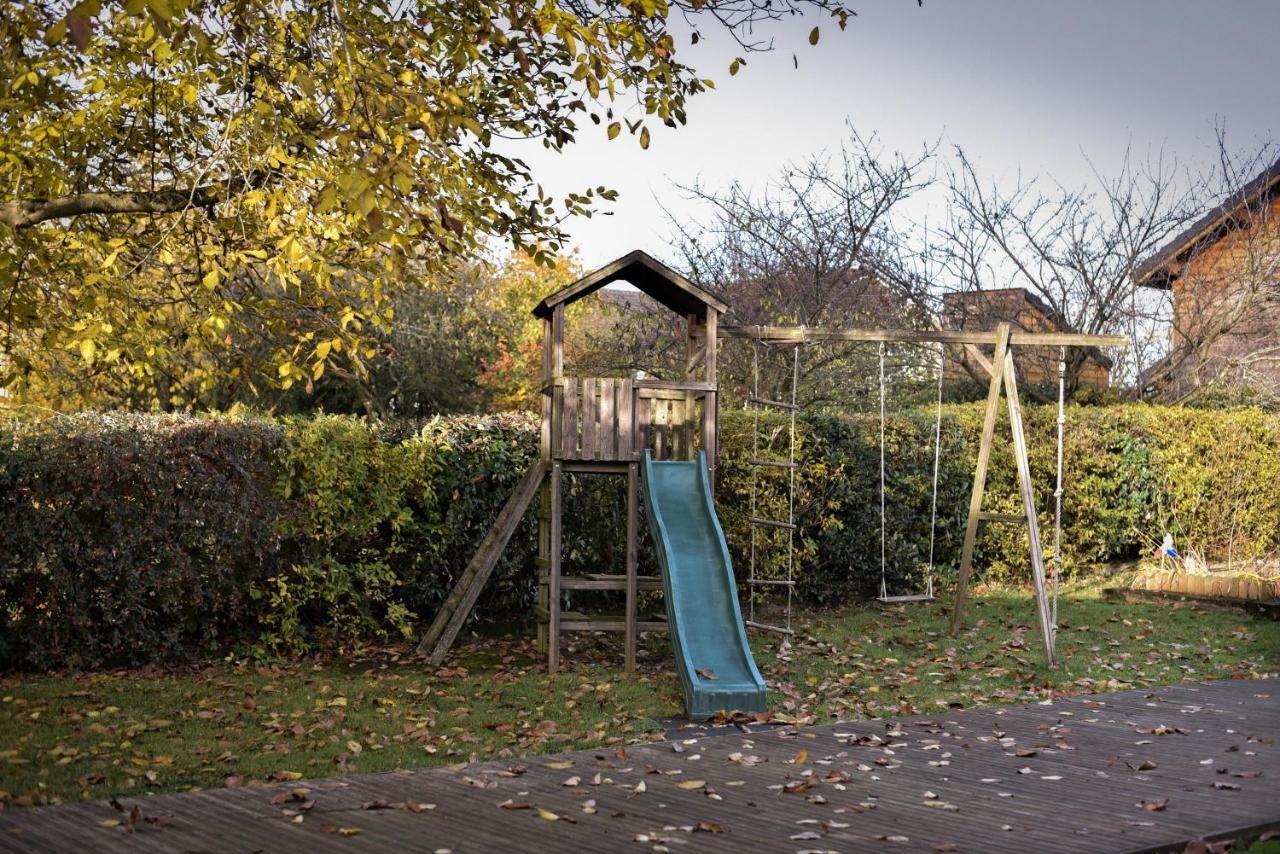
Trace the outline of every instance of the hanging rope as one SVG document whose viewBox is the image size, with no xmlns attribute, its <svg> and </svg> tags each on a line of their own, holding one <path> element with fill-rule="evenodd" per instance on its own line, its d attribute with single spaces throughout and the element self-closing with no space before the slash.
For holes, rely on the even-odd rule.
<svg viewBox="0 0 1280 854">
<path fill-rule="evenodd" d="M 885 361 L 885 343 L 880 341 L 879 348 L 879 402 L 880 418 L 879 422 L 880 440 L 880 468 L 879 491 L 880 513 L 880 556 L 881 560 L 880 585 L 881 599 L 888 599 L 886 553 L 887 535 L 885 509 L 886 505 L 885 487 L 886 481 L 885 439 L 886 401 Z"/>
<path fill-rule="evenodd" d="M 1055 537 L 1052 588 L 1051 621 L 1052 631 L 1056 639 L 1058 594 L 1059 582 L 1062 566 L 1062 503 L 1063 493 L 1064 428 L 1066 422 L 1064 401 L 1065 395 L 1066 347 L 1060 347 L 1060 357 L 1058 365 L 1059 392 L 1058 396 L 1056 482 L 1054 494 L 1055 504 Z"/>
<path fill-rule="evenodd" d="M 749 606 L 749 620 L 755 623 L 755 593 L 757 542 L 757 527 L 751 524 L 750 566 L 748 592 Z M 759 399 L 759 340 L 752 339 L 752 354 L 753 380 L 752 393 L 754 399 Z M 752 461 L 759 459 L 759 407 L 752 404 L 753 420 L 753 435 Z M 758 470 L 754 463 L 751 467 L 751 488 L 750 511 L 751 517 L 757 517 L 757 486 Z"/>
<path fill-rule="evenodd" d="M 933 585 L 937 514 L 942 412 L 943 402 L 943 384 L 946 352 L 944 344 L 939 343 L 939 364 L 937 378 L 934 455 L 932 482 L 931 517 L 928 563 L 926 581 L 926 595 L 930 597 L 934 596 Z"/>
<path fill-rule="evenodd" d="M 790 427 L 788 465 L 789 485 L 788 510 L 787 585 L 786 627 L 789 633 L 792 629 L 792 607 L 794 588 L 793 568 L 794 564 L 795 500 L 795 476 L 796 468 L 795 459 L 798 370 L 798 357 L 802 345 L 798 342 L 793 349 L 793 372 L 791 392 Z"/>
</svg>

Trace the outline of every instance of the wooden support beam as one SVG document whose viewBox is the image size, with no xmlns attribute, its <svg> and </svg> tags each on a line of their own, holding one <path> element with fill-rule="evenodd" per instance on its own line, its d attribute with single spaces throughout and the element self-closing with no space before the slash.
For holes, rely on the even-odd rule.
<svg viewBox="0 0 1280 854">
<path fill-rule="evenodd" d="M 1022 417 L 1015 369 L 1012 352 L 1005 350 L 1003 375 L 1021 495 L 1027 524 L 1032 571 L 1040 623 L 1047 661 L 1050 667 L 1056 666 L 1054 631 L 1046 587 L 1046 576 L 1039 533 L 1038 521 Z"/>
<path fill-rule="evenodd" d="M 709 483 L 714 491 L 716 482 L 718 445 L 718 409 L 719 403 L 717 369 L 718 313 L 709 306 L 706 315 L 706 328 L 703 342 L 705 353 L 703 358 L 704 380 L 711 388 L 703 397 L 702 429 L 702 446 L 706 453 Z"/>
<path fill-rule="evenodd" d="M 989 464 L 995 425 L 998 412 L 1002 385 L 1002 376 L 1010 334 L 1009 323 L 999 323 L 996 333 L 996 348 L 989 388 L 974 480 L 972 489 L 952 616 L 951 631 L 957 633 L 961 625 L 964 602 L 972 566 L 973 551 L 980 517 L 987 470 Z"/>
<path fill-rule="evenodd" d="M 626 575 L 625 610 L 624 668 L 627 673 L 634 672 L 636 663 L 637 636 L 638 544 L 638 496 L 639 464 L 634 462 L 629 465 L 626 490 L 626 540 L 625 571 Z"/>
<path fill-rule="evenodd" d="M 540 487 L 547 471 L 546 463 L 539 459 L 529 470 L 516 487 L 453 589 L 420 642 L 418 651 L 425 654 L 430 650 L 429 661 L 434 666 L 438 666 L 454 642 L 511 537 Z"/>
<path fill-rule="evenodd" d="M 563 512 L 562 489 L 562 464 L 558 461 L 554 461 L 551 467 L 550 478 L 550 548 L 547 591 L 548 672 L 553 673 L 559 669 L 560 659 L 560 584 L 562 549 L 562 524 Z"/>
</svg>

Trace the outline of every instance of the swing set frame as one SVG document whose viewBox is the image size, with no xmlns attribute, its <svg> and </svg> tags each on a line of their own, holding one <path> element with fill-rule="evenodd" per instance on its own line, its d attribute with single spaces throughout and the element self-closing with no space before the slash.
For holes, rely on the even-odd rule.
<svg viewBox="0 0 1280 854">
<path fill-rule="evenodd" d="M 847 329 L 770 326 L 721 326 L 716 335 L 723 338 L 742 338 L 774 345 L 800 345 L 830 342 L 925 343 L 959 346 L 987 374 L 989 381 L 984 418 L 968 512 L 956 592 L 952 607 L 951 628 L 953 635 L 961 629 L 978 527 L 981 522 L 1026 524 L 1028 531 L 1029 550 L 1040 626 L 1048 665 L 1056 667 L 1056 593 L 1061 562 L 1060 528 L 1062 488 L 1062 439 L 1065 417 L 1062 402 L 1064 383 L 1063 358 L 1059 364 L 1058 477 L 1055 492 L 1055 551 L 1052 578 L 1054 600 L 1051 605 L 1031 476 L 1013 350 L 1014 346 L 1059 347 L 1064 357 L 1067 347 L 1125 347 L 1126 337 L 1056 332 L 1039 333 L 1013 329 L 1009 323 L 1001 321 L 993 331 L 939 330 Z M 1016 468 L 1023 507 L 1023 515 L 988 512 L 981 510 L 1002 392 L 1007 402 Z M 979 348 L 983 346 L 994 347 L 990 358 Z"/>
</svg>

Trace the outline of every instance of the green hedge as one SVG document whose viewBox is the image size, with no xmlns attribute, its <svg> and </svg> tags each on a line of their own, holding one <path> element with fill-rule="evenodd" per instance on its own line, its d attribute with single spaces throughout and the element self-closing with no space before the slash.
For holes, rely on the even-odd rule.
<svg viewBox="0 0 1280 854">
<path fill-rule="evenodd" d="M 469 417 L 379 424 L 332 416 L 286 421 L 88 414 L 0 421 L 0 658 L 5 667 L 39 668 L 182 660 L 233 650 L 339 648 L 405 636 L 430 618 L 536 452 L 536 423 L 526 416 Z M 1215 411 L 1128 406 L 1070 410 L 1063 550 L 1068 572 L 1144 553 L 1169 529 L 1185 549 L 1244 558 L 1272 554 L 1280 537 L 1280 417 L 1249 409 Z M 825 604 L 876 594 L 880 576 L 878 423 L 864 417 L 818 417 L 799 424 L 795 569 L 803 600 Z M 887 575 L 893 592 L 919 587 L 928 558 L 933 421 L 928 414 L 892 416 L 887 429 Z M 565 572 L 621 569 L 623 496 L 618 478 L 568 477 L 566 487 Z M 978 405 L 946 409 L 934 558 L 940 583 L 949 583 L 958 559 L 981 415 Z M 717 501 L 740 575 L 748 573 L 753 420 L 742 412 L 725 412 Z M 530 513 L 504 556 L 480 608 L 489 613 L 526 613 L 534 593 L 535 527 Z M 977 546 L 977 567 L 989 578 L 1019 580 L 1026 577 L 1026 532 L 1017 525 L 984 525 Z M 1054 411 L 1027 407 L 1028 433 L 1046 548 L 1051 546 Z M 1000 424 L 986 508 L 1017 513 L 1019 506 L 1006 423 Z M 785 574 L 785 534 L 757 532 L 760 574 Z M 785 473 L 759 476 L 758 515 L 786 513 Z M 786 421 L 764 419 L 765 452 L 786 453 Z M 646 571 L 654 571 L 648 547 L 641 551 Z"/>
</svg>

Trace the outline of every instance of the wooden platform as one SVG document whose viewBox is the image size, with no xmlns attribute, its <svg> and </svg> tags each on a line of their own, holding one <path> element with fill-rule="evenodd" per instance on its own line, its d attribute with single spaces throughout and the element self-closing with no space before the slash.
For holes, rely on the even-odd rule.
<svg viewBox="0 0 1280 854">
<path fill-rule="evenodd" d="M 333 851 L 646 851 L 658 844 L 674 851 L 1123 851 L 1178 850 L 1192 837 L 1253 833 L 1280 824 L 1280 681 L 1224 681 L 1055 701 L 1050 705 L 1009 706 L 892 720 L 704 735 L 685 741 L 685 732 L 670 733 L 668 742 L 409 773 L 391 773 L 123 800 L 124 813 L 103 802 L 0 812 L 0 851 Z M 140 810 L 134 833 L 99 823 L 124 820 L 136 804 Z"/>
</svg>

